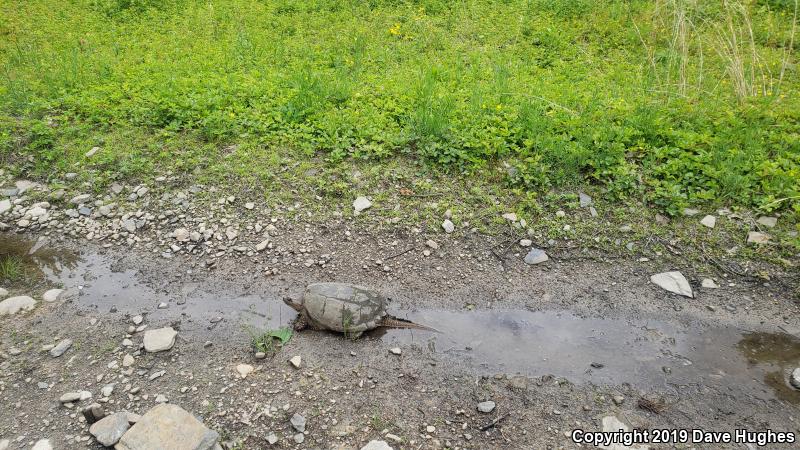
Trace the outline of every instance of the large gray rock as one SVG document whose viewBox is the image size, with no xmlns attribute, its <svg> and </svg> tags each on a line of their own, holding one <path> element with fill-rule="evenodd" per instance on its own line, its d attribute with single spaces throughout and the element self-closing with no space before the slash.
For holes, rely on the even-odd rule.
<svg viewBox="0 0 800 450">
<path fill-rule="evenodd" d="M 107 416 L 91 425 L 89 430 L 98 442 L 104 446 L 109 447 L 115 445 L 130 427 L 126 412 L 120 412 Z"/>
<path fill-rule="evenodd" d="M 148 330 L 145 332 L 143 340 L 146 351 L 151 353 L 165 351 L 171 349 L 174 344 L 177 333 L 175 330 L 170 327 L 160 328 L 161 329 Z"/>
<path fill-rule="evenodd" d="M 4 214 L 6 212 L 11 210 L 12 206 L 10 200 L 6 199 L 2 200 L 0 200 L 0 214 Z"/>
<path fill-rule="evenodd" d="M 0 304 L 0 316 L 15 314 L 20 311 L 28 311 L 33 310 L 36 304 L 36 300 L 28 296 L 16 296 L 3 300 Z"/>
<path fill-rule="evenodd" d="M 156 406 L 141 417 L 122 437 L 115 447 L 116 450 L 209 450 L 215 447 L 219 438 L 219 434 L 209 429 L 188 412 L 176 405 L 164 403 Z"/>
<path fill-rule="evenodd" d="M 692 290 L 687 280 L 681 272 L 675 271 L 671 271 L 652 275 L 650 278 L 651 282 L 668 291 L 690 298 L 694 298 Z"/>
</svg>

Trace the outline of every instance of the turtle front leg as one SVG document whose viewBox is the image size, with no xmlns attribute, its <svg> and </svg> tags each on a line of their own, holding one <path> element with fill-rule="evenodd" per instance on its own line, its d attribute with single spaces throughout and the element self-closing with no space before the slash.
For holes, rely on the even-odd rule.
<svg viewBox="0 0 800 450">
<path fill-rule="evenodd" d="M 297 317 L 294 322 L 293 325 L 293 329 L 298 332 L 303 330 L 307 328 L 309 324 L 308 319 L 305 313 L 301 312 Z"/>
</svg>

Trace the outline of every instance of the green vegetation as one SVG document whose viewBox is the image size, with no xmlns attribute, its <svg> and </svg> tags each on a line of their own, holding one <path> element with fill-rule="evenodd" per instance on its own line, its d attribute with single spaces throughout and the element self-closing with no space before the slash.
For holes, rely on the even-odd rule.
<svg viewBox="0 0 800 450">
<path fill-rule="evenodd" d="M 0 162 L 27 176 L 50 180 L 72 170 L 98 187 L 113 179 L 150 177 L 159 172 L 189 173 L 211 182 L 258 182 L 268 194 L 285 189 L 282 169 L 313 163 L 322 172 L 308 181 L 313 192 L 324 197 L 350 196 L 348 180 L 339 173 L 349 163 L 366 160 L 379 167 L 402 162 L 430 177 L 440 173 L 475 179 L 514 194 L 522 209 L 532 207 L 544 192 L 594 184 L 611 198 L 643 200 L 672 215 L 691 204 L 728 205 L 800 213 L 800 82 L 798 75 L 797 1 L 793 0 L 602 0 L 364 0 L 72 0 L 7 0 L 0 5 Z M 82 155 L 95 144 L 103 149 L 89 161 Z"/>
<path fill-rule="evenodd" d="M 276 329 L 267 331 L 259 335 L 251 333 L 253 346 L 258 352 L 262 352 L 268 355 L 272 355 L 278 351 L 278 349 L 290 341 L 294 331 L 288 327 L 283 327 Z M 276 344 L 276 339 L 280 344 Z"/>
<path fill-rule="evenodd" d="M 0 281 L 7 282 L 15 282 L 21 280 L 24 274 L 24 269 L 21 260 L 15 256 L 11 255 L 0 255 Z"/>
</svg>

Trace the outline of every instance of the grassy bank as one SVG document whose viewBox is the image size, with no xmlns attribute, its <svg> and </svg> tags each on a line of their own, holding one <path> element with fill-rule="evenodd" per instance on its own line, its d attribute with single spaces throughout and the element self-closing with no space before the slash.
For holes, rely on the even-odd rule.
<svg viewBox="0 0 800 450">
<path fill-rule="evenodd" d="M 409 163 L 427 177 L 430 173 L 477 178 L 528 202 L 549 191 L 591 185 L 613 198 L 638 198 L 672 215 L 692 204 L 737 206 L 800 213 L 800 77 L 797 64 L 796 5 L 794 0 L 727 1 L 643 0 L 594 2 L 586 0 L 427 1 L 83 0 L 9 0 L 0 5 L 0 111 L 0 159 L 26 176 L 55 179 L 67 171 L 98 182 L 121 178 L 146 178 L 163 171 L 184 172 L 213 180 L 254 181 L 278 191 L 285 166 L 317 165 L 326 195 L 348 195 L 348 186 L 337 173 L 343 162 L 366 159 L 372 164 Z M 83 155 L 94 145 L 102 149 L 90 162 Z"/>
</svg>

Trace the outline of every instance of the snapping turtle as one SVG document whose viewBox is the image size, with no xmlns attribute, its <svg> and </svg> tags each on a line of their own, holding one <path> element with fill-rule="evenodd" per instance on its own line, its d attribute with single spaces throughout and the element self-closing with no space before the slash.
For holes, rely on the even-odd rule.
<svg viewBox="0 0 800 450">
<path fill-rule="evenodd" d="M 290 298 L 285 298 L 284 302 L 299 313 L 294 325 L 295 330 L 299 331 L 306 328 L 341 332 L 353 338 L 360 336 L 363 332 L 380 327 L 403 328 L 413 328 L 434 331 L 434 329 L 390 316 L 386 311 L 386 297 L 365 287 L 343 283 L 317 283 L 308 285 L 302 299 L 302 303 L 296 303 Z"/>
</svg>

